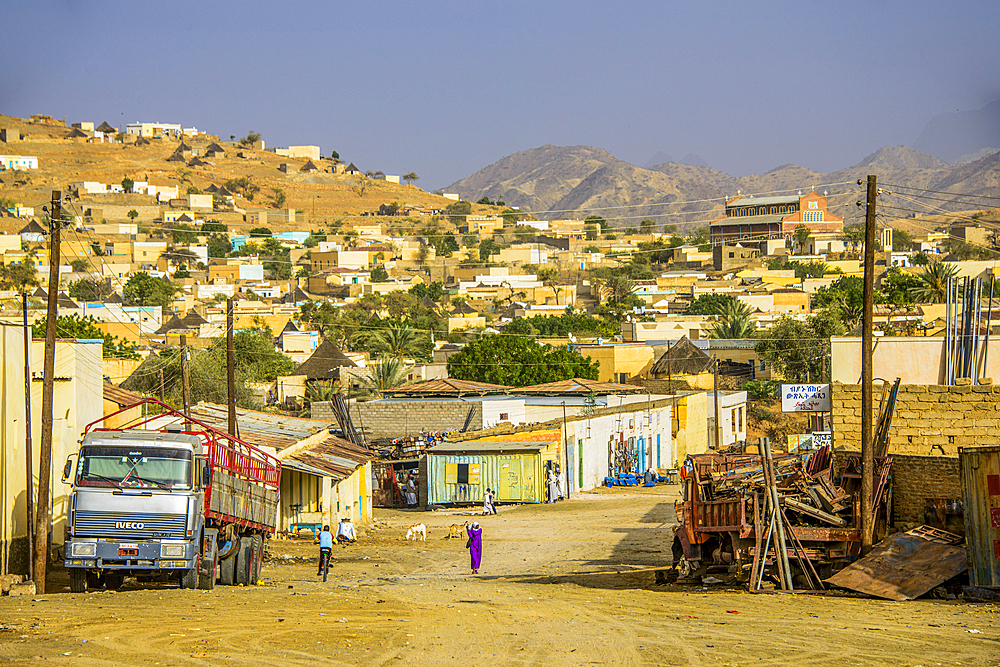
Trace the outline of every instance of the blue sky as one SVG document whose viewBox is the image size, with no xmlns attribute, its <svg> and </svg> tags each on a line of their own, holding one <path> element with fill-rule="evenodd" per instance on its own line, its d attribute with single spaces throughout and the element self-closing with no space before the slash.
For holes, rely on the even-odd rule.
<svg viewBox="0 0 1000 667">
<path fill-rule="evenodd" d="M 269 145 L 320 144 L 324 156 L 334 149 L 363 169 L 394 173 L 417 172 L 425 189 L 440 188 L 511 153 L 545 144 L 598 146 L 640 167 L 660 150 L 678 159 L 691 152 L 732 176 L 761 173 L 790 161 L 821 172 L 851 166 L 881 146 L 912 143 L 930 118 L 943 112 L 976 109 L 1000 96 L 1000 40 L 996 40 L 999 2 L 636 2 L 232 2 L 123 3 L 34 0 L 5 4 L 5 67 L 0 68 L 0 113 L 25 117 L 33 112 L 118 125 L 137 120 L 176 122 L 226 137 L 257 129 Z"/>
</svg>

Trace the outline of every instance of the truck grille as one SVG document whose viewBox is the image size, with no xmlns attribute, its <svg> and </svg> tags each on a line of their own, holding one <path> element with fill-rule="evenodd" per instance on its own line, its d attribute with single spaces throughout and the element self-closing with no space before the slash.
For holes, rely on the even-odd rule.
<svg viewBox="0 0 1000 667">
<path fill-rule="evenodd" d="M 124 540 L 149 539 L 185 539 L 186 515 L 109 512 L 86 510 L 77 510 L 74 515 L 74 536 L 99 537 Z"/>
</svg>

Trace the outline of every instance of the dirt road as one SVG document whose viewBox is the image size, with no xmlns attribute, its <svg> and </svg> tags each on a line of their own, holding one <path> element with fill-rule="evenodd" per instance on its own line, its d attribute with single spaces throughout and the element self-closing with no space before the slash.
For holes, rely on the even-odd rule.
<svg viewBox="0 0 1000 667">
<path fill-rule="evenodd" d="M 337 549 L 329 582 L 318 581 L 315 564 L 282 557 L 315 556 L 318 549 L 309 542 L 274 540 L 263 585 L 201 592 L 162 585 L 76 595 L 64 591 L 30 598 L 0 598 L 0 664 L 32 665 L 41 660 L 70 665 L 315 665 L 319 664 L 626 665 L 1000 665 L 1000 606 L 929 600 L 901 603 L 854 598 L 782 594 L 756 595 L 714 587 L 656 586 L 653 573 L 589 574 L 659 565 L 668 560 L 675 487 L 602 490 L 552 505 L 503 508 L 499 517 L 475 517 L 457 512 L 378 511 L 379 526 L 364 533 L 359 544 Z M 477 519 L 484 525 L 484 558 L 480 576 L 471 576 L 464 538 L 444 539 L 450 525 Z M 420 521 L 428 526 L 427 542 L 404 542 L 405 527 Z"/>
</svg>

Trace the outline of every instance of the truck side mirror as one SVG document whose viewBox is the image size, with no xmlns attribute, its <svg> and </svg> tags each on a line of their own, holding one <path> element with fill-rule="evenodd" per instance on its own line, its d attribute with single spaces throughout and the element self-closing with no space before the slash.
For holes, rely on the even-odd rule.
<svg viewBox="0 0 1000 667">
<path fill-rule="evenodd" d="M 73 465 L 72 460 L 68 458 L 64 466 L 62 477 L 62 481 L 66 483 L 72 472 Z"/>
<path fill-rule="evenodd" d="M 212 473 L 211 467 L 206 466 L 202 468 L 202 476 L 201 483 L 202 487 L 206 487 L 210 485 L 211 481 Z"/>
</svg>

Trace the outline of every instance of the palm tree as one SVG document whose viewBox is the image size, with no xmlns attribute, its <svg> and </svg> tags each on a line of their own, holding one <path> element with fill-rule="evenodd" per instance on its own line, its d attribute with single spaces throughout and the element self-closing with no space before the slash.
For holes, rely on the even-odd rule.
<svg viewBox="0 0 1000 667">
<path fill-rule="evenodd" d="M 619 302 L 625 299 L 635 291 L 636 287 L 635 282 L 626 276 L 620 275 L 613 275 L 607 280 L 602 289 L 602 291 L 610 302 Z"/>
<path fill-rule="evenodd" d="M 380 398 L 386 390 L 401 386 L 407 383 L 407 370 L 399 358 L 387 357 L 379 360 L 370 367 L 370 376 L 366 378 L 360 378 L 362 386 Z"/>
<path fill-rule="evenodd" d="M 422 343 L 421 338 L 417 331 L 403 325 L 395 325 L 375 331 L 372 336 L 373 345 L 376 350 L 396 359 L 401 359 L 405 356 L 413 356 L 419 352 Z"/>
<path fill-rule="evenodd" d="M 955 277 L 959 272 L 957 267 L 953 264 L 946 264 L 939 261 L 926 266 L 923 272 L 916 277 L 921 283 L 910 290 L 911 297 L 918 303 L 943 303 L 947 298 L 948 279 Z"/>
<path fill-rule="evenodd" d="M 712 339 L 741 339 L 749 337 L 755 329 L 754 324 L 750 321 L 751 309 L 748 305 L 735 299 L 722 301 L 717 310 L 718 321 L 714 323 L 710 335 Z"/>
</svg>

